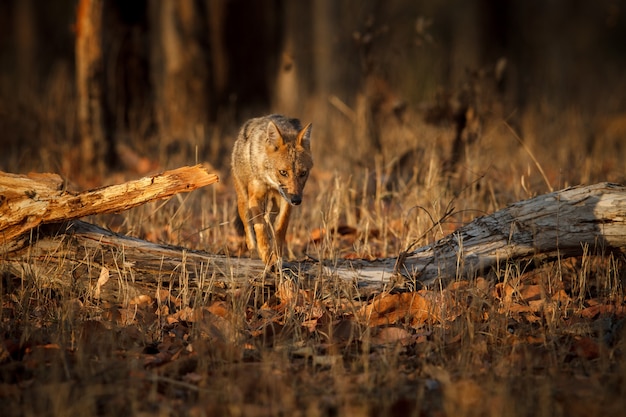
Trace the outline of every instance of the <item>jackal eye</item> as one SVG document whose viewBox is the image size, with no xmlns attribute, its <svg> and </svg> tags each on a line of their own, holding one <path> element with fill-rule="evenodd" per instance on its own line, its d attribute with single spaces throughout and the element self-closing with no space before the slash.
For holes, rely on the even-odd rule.
<svg viewBox="0 0 626 417">
<path fill-rule="evenodd" d="M 285 170 L 279 170 L 279 174 L 284 177 L 288 177 L 288 172 Z"/>
<path fill-rule="evenodd" d="M 300 177 L 304 177 L 308 175 L 308 171 L 302 171 L 297 175 Z"/>
</svg>

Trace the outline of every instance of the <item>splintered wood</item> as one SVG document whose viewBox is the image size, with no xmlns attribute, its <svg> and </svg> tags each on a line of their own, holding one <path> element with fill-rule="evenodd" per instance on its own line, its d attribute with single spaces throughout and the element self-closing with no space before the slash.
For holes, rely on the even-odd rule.
<svg viewBox="0 0 626 417">
<path fill-rule="evenodd" d="M 218 182 L 218 176 L 209 172 L 200 165 L 190 167 L 183 167 L 140 179 L 84 192 L 72 192 L 65 190 L 63 181 L 57 174 L 30 174 L 26 176 L 0 172 L 0 247 L 6 245 L 9 241 L 41 224 L 71 220 L 95 214 L 119 212 L 132 208 L 153 200 L 166 198 L 178 193 L 191 191 L 204 186 Z"/>
</svg>

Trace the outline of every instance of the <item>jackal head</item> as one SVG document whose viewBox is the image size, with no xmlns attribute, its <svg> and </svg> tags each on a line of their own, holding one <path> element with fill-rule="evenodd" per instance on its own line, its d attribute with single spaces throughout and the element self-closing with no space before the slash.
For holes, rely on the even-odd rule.
<svg viewBox="0 0 626 417">
<path fill-rule="evenodd" d="M 296 137 L 282 134 L 274 122 L 269 121 L 267 132 L 267 157 L 265 167 L 265 175 L 267 180 L 276 191 L 291 205 L 299 205 L 302 201 L 303 190 L 313 164 L 312 155 L 310 149 L 311 124 L 310 123 L 297 133 Z"/>
</svg>

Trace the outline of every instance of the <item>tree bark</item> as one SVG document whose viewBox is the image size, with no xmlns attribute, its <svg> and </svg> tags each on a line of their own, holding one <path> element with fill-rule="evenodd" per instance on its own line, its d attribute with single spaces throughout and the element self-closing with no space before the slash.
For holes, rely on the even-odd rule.
<svg viewBox="0 0 626 417">
<path fill-rule="evenodd" d="M 77 98 L 77 117 L 81 154 L 84 167 L 94 170 L 86 174 L 91 176 L 101 174 L 110 158 L 112 150 L 109 144 L 107 135 L 104 99 L 104 85 L 102 39 L 103 0 L 80 0 L 77 10 L 76 23 L 76 40 L 75 47 Z"/>
<path fill-rule="evenodd" d="M 151 49 L 152 83 L 155 89 L 157 121 L 162 139 L 161 144 L 167 146 L 175 143 L 192 146 L 203 145 L 208 135 L 208 122 L 212 104 L 210 52 L 203 44 L 208 36 L 208 26 L 206 13 L 201 13 L 200 3 L 189 0 L 180 1 L 156 0 L 150 3 L 150 16 L 151 24 L 154 28 L 151 39 Z"/>
<path fill-rule="evenodd" d="M 0 254 L 9 251 L 12 247 L 11 243 L 13 239 L 41 224 L 77 219 L 89 215 L 124 211 L 152 200 L 165 198 L 181 192 L 187 192 L 218 181 L 217 175 L 209 173 L 199 165 L 192 167 L 183 167 L 156 175 L 118 185 L 114 185 L 80 193 L 66 191 L 62 180 L 57 174 L 34 174 L 23 176 L 0 172 Z"/>
</svg>

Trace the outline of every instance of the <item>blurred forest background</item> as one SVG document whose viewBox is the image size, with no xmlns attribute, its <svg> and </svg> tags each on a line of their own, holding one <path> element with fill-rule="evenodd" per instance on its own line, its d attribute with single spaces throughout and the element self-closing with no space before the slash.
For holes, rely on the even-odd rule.
<svg viewBox="0 0 626 417">
<path fill-rule="evenodd" d="M 451 133 L 449 165 L 458 162 L 459 154 L 493 120 L 501 121 L 524 139 L 524 116 L 533 113 L 537 124 L 576 114 L 577 122 L 576 152 L 592 152 L 600 123 L 625 125 L 612 130 L 618 135 L 626 133 L 626 2 L 622 0 L 583 1 L 421 0 L 332 0 L 298 1 L 274 0 L 173 1 L 163 0 L 57 0 L 53 2 L 5 0 L 0 5 L 0 170 L 19 172 L 31 170 L 59 172 L 77 183 L 99 185 L 108 172 L 130 168 L 142 173 L 183 163 L 207 162 L 227 175 L 230 150 L 240 124 L 248 118 L 276 111 L 313 122 L 316 168 L 331 170 L 373 166 L 378 154 L 386 161 L 399 161 L 428 140 L 427 126 L 447 126 Z M 537 140 L 561 146 L 558 127 Z"/>
</svg>

